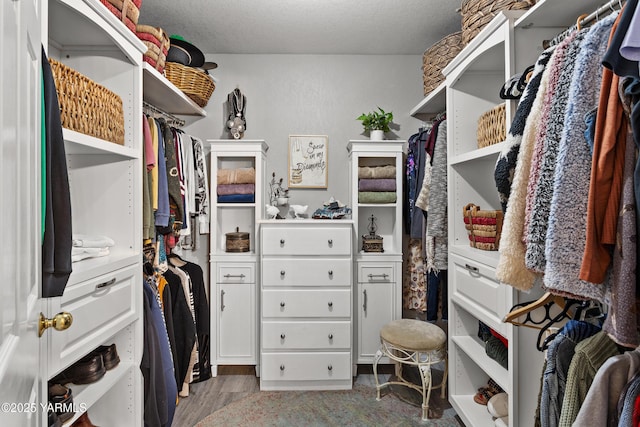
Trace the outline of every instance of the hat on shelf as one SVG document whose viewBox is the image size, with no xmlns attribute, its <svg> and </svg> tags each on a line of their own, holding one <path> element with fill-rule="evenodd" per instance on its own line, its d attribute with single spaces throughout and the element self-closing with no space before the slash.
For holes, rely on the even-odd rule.
<svg viewBox="0 0 640 427">
<path fill-rule="evenodd" d="M 205 61 L 204 55 L 202 51 L 179 35 L 174 34 L 170 36 L 170 47 L 165 61 L 175 62 L 192 67 L 201 67 L 204 65 Z"/>
</svg>

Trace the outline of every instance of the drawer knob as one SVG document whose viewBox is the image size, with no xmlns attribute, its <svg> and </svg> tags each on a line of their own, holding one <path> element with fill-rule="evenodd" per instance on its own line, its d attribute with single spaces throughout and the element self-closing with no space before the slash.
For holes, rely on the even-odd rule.
<svg viewBox="0 0 640 427">
<path fill-rule="evenodd" d="M 285 244 L 285 240 L 284 239 L 280 239 L 280 245 L 284 245 Z"/>
<path fill-rule="evenodd" d="M 329 340 L 333 340 L 333 334 L 331 333 L 330 332 L 328 336 Z"/>
<path fill-rule="evenodd" d="M 475 267 L 468 264 L 465 264 L 465 268 L 470 271 L 476 273 L 480 272 L 479 271 L 478 267 Z"/>
<path fill-rule="evenodd" d="M 285 370 L 285 366 L 283 365 L 284 364 L 280 365 L 280 370 L 283 371 Z"/>
<path fill-rule="evenodd" d="M 332 371 L 332 366 L 330 363 L 328 366 L 328 370 L 331 371 Z"/>
<path fill-rule="evenodd" d="M 331 246 L 333 245 L 333 241 L 332 239 L 328 239 L 328 245 Z"/>
<path fill-rule="evenodd" d="M 329 302 L 328 303 L 328 307 L 331 307 L 329 308 L 333 307 L 333 303 L 331 301 Z"/>
<path fill-rule="evenodd" d="M 280 274 L 283 278 L 285 276 L 285 272 L 286 271 L 282 270 L 281 269 Z"/>
<path fill-rule="evenodd" d="M 285 306 L 285 302 L 283 301 L 281 302 L 280 303 L 280 307 L 284 308 Z"/>
<path fill-rule="evenodd" d="M 328 272 L 329 276 L 333 276 L 333 270 L 329 270 Z"/>
<path fill-rule="evenodd" d="M 280 337 L 283 341 L 285 338 L 285 334 L 281 334 Z"/>
<path fill-rule="evenodd" d="M 73 322 L 73 318 L 71 314 L 67 312 L 60 312 L 50 319 L 48 319 L 40 312 L 39 319 L 38 336 L 41 337 L 45 330 L 51 327 L 58 331 L 62 331 L 69 328 Z"/>
</svg>

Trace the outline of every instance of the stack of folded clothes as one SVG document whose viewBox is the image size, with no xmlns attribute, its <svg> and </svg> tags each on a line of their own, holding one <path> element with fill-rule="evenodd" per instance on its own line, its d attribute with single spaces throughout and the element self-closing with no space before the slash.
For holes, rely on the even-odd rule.
<svg viewBox="0 0 640 427">
<path fill-rule="evenodd" d="M 238 168 L 236 169 L 219 169 L 217 172 L 217 199 L 218 203 L 255 203 L 255 168 Z"/>
<path fill-rule="evenodd" d="M 389 203 L 395 203 L 397 199 L 396 190 L 396 167 L 393 165 L 387 165 L 383 166 L 360 166 L 358 169 L 358 203 L 365 203 L 380 204 Z"/>
<path fill-rule="evenodd" d="M 106 236 L 77 234 L 73 234 L 72 239 L 72 262 L 77 262 L 84 259 L 98 257 L 107 256 L 110 252 L 110 248 L 114 246 L 115 242 L 110 238 Z"/>
</svg>

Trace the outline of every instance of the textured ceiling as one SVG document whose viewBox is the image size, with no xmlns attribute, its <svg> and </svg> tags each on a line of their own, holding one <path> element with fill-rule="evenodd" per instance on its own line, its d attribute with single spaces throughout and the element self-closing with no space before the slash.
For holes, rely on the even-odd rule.
<svg viewBox="0 0 640 427">
<path fill-rule="evenodd" d="M 446 35 L 460 30 L 460 16 L 456 11 L 461 2 L 448 0 L 208 0 L 143 0 L 139 23 L 162 27 L 169 34 L 179 34 L 206 53 L 249 54 L 419 54 Z"/>
</svg>

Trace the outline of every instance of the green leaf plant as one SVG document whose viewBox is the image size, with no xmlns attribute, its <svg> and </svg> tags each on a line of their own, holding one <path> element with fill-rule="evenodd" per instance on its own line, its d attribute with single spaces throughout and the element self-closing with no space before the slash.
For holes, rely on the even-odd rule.
<svg viewBox="0 0 640 427">
<path fill-rule="evenodd" d="M 389 124 L 393 121 L 393 112 L 385 112 L 382 108 L 378 107 L 378 111 L 375 110 L 367 114 L 363 114 L 358 117 L 357 120 L 361 120 L 364 128 L 366 131 L 377 130 L 381 130 L 385 132 L 390 132 Z"/>
</svg>

